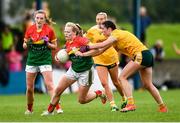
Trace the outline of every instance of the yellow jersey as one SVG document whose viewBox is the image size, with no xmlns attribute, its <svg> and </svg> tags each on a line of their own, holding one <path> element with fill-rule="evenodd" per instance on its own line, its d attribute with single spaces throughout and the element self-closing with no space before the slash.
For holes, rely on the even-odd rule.
<svg viewBox="0 0 180 123">
<path fill-rule="evenodd" d="M 101 54 L 97 56 L 93 57 L 94 63 L 97 64 L 108 66 L 109 65 L 116 63 L 118 64 L 119 63 L 119 59 L 118 54 L 114 48 L 113 47 L 113 46 L 109 48 Z M 97 26 L 93 26 L 95 27 L 90 28 L 87 32 L 86 36 L 90 41 L 93 45 L 93 43 L 101 42 L 107 39 L 102 33 L 101 28 L 100 30 Z"/>
<path fill-rule="evenodd" d="M 138 38 L 131 33 L 127 31 L 116 29 L 112 31 L 111 36 L 117 39 L 113 44 L 114 48 L 118 51 L 119 51 L 124 54 L 130 57 L 130 58 L 134 58 L 132 57 L 139 52 L 144 51 L 142 50 L 147 50 L 148 48 L 142 43 L 141 42 Z"/>
</svg>

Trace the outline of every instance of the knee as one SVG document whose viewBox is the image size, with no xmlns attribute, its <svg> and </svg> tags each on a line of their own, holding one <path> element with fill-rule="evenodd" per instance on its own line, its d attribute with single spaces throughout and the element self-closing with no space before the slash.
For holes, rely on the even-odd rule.
<svg viewBox="0 0 180 123">
<path fill-rule="evenodd" d="M 54 88 L 53 84 L 48 84 L 46 85 L 47 87 L 48 92 L 49 91 L 53 91 L 54 89 Z"/>
<path fill-rule="evenodd" d="M 121 75 L 119 77 L 119 81 L 121 82 L 127 79 L 125 76 Z"/>
<path fill-rule="evenodd" d="M 143 87 L 148 90 L 150 90 L 150 89 L 152 86 L 152 84 L 148 84 L 150 83 L 146 84 L 143 84 Z"/>
<path fill-rule="evenodd" d="M 116 87 L 120 85 L 120 84 L 119 80 L 114 80 L 116 81 L 113 81 L 114 86 L 116 86 Z"/>
<path fill-rule="evenodd" d="M 80 99 L 77 101 L 81 104 L 85 104 L 86 103 L 85 99 Z"/>
<path fill-rule="evenodd" d="M 115 82 L 113 83 L 115 87 L 118 87 L 119 85 L 119 83 L 117 82 Z"/>
<path fill-rule="evenodd" d="M 33 87 L 27 87 L 27 93 L 33 93 L 34 92 Z"/>
<path fill-rule="evenodd" d="M 102 83 L 103 88 L 107 88 L 108 87 L 108 83 L 106 82 L 107 83 L 103 82 Z"/>
</svg>

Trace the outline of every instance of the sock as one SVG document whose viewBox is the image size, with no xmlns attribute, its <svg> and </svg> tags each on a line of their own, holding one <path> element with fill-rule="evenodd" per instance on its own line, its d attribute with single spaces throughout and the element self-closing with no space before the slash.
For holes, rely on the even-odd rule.
<svg viewBox="0 0 180 123">
<path fill-rule="evenodd" d="M 32 112 L 33 110 L 32 111 L 33 104 L 27 104 L 28 110 Z"/>
<path fill-rule="evenodd" d="M 96 98 L 100 96 L 101 94 L 102 96 L 102 91 L 98 90 L 96 92 L 95 90 L 96 96 Z"/>
<path fill-rule="evenodd" d="M 166 104 L 162 103 L 160 105 L 159 103 L 159 108 L 162 108 L 166 106 L 164 105 Z"/>
<path fill-rule="evenodd" d="M 130 104 L 134 104 L 135 102 L 134 103 L 134 99 L 131 95 L 130 97 L 127 97 L 128 102 L 126 103 Z"/>
<path fill-rule="evenodd" d="M 56 110 L 60 109 L 61 107 L 59 103 L 56 105 Z"/>
<path fill-rule="evenodd" d="M 115 101 L 114 100 L 110 102 L 110 106 L 112 107 L 116 107 Z"/>
<path fill-rule="evenodd" d="M 48 107 L 48 112 L 50 112 L 50 113 L 54 111 L 55 105 L 54 105 L 50 103 Z"/>
<path fill-rule="evenodd" d="M 126 96 L 122 96 L 122 100 L 123 102 L 126 101 L 127 97 L 126 99 Z"/>
</svg>

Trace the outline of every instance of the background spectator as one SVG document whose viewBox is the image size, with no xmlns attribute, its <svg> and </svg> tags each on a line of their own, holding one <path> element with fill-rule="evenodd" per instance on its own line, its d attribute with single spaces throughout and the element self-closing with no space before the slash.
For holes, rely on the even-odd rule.
<svg viewBox="0 0 180 123">
<path fill-rule="evenodd" d="M 7 25 L 5 25 L 1 34 L 2 46 L 2 50 L 6 52 L 9 52 L 11 48 L 11 47 L 13 44 L 13 33 L 11 31 L 9 26 Z"/>
<path fill-rule="evenodd" d="M 151 20 L 149 16 L 147 15 L 147 11 L 146 7 L 142 6 L 141 5 L 140 12 L 140 23 L 141 21 L 140 25 L 141 23 L 140 28 L 141 26 L 140 31 L 140 39 L 142 43 L 146 44 L 146 31 L 147 27 L 151 24 Z"/>
<path fill-rule="evenodd" d="M 23 26 L 22 24 L 23 28 L 23 29 L 24 34 L 27 29 L 29 27 L 34 24 L 33 23 L 32 15 L 31 11 L 27 10 L 24 15 L 23 22 Z"/>
<path fill-rule="evenodd" d="M 42 3 L 42 8 L 45 12 L 46 10 L 46 14 L 49 18 L 50 14 L 49 6 L 48 2 L 44 1 Z"/>
<path fill-rule="evenodd" d="M 6 86 L 8 84 L 9 78 L 9 73 L 7 63 L 5 58 L 5 54 L 4 51 L 2 51 L 1 47 L 0 50 L 0 83 L 2 86 Z"/>
<path fill-rule="evenodd" d="M 16 51 L 15 46 L 12 46 L 11 51 L 6 54 L 6 59 L 7 57 L 9 71 L 14 72 L 18 72 L 22 71 L 22 62 L 21 64 L 22 59 L 22 55 L 18 52 Z"/>
<path fill-rule="evenodd" d="M 155 60 L 155 61 L 160 62 L 164 59 L 165 53 L 163 47 L 163 41 L 160 39 L 158 39 L 155 44 L 150 51 L 152 52 L 150 53 L 152 53 Z"/>
</svg>

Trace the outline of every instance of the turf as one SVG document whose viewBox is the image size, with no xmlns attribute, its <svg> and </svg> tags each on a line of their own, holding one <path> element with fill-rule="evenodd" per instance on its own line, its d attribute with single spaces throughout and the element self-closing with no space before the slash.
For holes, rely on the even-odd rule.
<svg viewBox="0 0 180 123">
<path fill-rule="evenodd" d="M 170 90 L 166 91 L 162 91 L 160 92 L 169 108 L 169 113 L 157 113 L 157 107 L 155 102 L 148 92 L 146 91 L 141 92 L 137 91 L 134 92 L 134 96 L 136 100 L 137 110 L 133 112 L 124 113 L 118 112 L 110 112 L 109 104 L 102 105 L 99 99 L 97 99 L 88 104 L 83 105 L 78 103 L 76 94 L 64 94 L 62 97 L 62 104 L 64 112 L 63 114 L 45 117 L 39 116 L 46 108 L 50 100 L 48 95 L 44 94 L 39 95 L 37 94 L 35 95 L 34 114 L 30 116 L 25 116 L 24 113 L 26 106 L 26 99 L 25 95 L 17 95 L 7 96 L 9 95 L 0 96 L 1 103 L 0 108 L 0 122 L 56 122 L 145 122 L 180 122 L 180 103 L 179 96 L 180 90 Z M 117 103 L 119 102 L 120 98 L 117 92 L 115 92 L 115 98 Z"/>
</svg>

